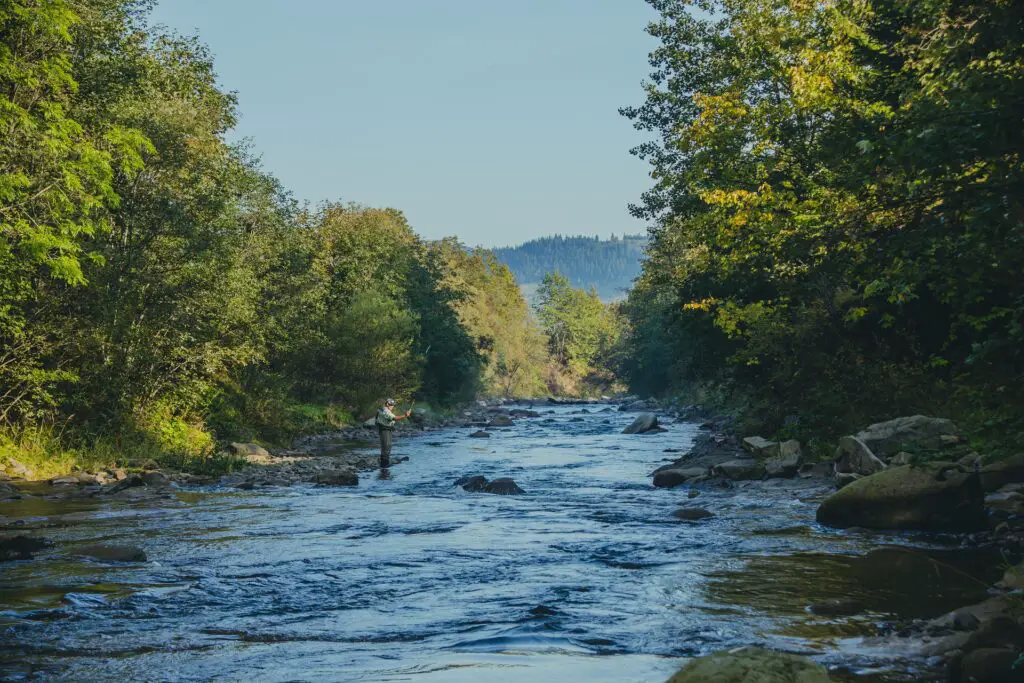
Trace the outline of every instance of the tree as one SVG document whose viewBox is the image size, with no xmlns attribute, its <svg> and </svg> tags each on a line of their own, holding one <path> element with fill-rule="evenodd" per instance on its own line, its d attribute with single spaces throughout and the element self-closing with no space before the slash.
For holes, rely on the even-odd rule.
<svg viewBox="0 0 1024 683">
<path fill-rule="evenodd" d="M 572 287 L 566 278 L 558 273 L 550 273 L 545 276 L 538 293 L 537 314 L 548 340 L 549 350 L 554 360 L 572 374 L 582 377 L 587 374 L 601 351 L 616 344 L 619 329 L 609 309 L 602 303 L 593 289 L 588 292 Z"/>
<path fill-rule="evenodd" d="M 655 318 L 678 334 L 715 327 L 711 343 L 732 353 L 706 357 L 696 375 L 707 379 L 723 376 L 756 396 L 766 421 L 777 426 L 787 414 L 800 413 L 807 423 L 840 428 L 905 410 L 924 410 L 967 388 L 986 396 L 1009 377 L 1020 378 L 1021 293 L 1011 274 L 1024 267 L 1019 199 L 1021 131 L 1022 7 L 1009 1 L 900 3 L 889 0 L 832 0 L 818 4 L 793 0 L 651 1 L 662 17 L 648 29 L 662 43 L 651 55 L 653 70 L 643 106 L 623 110 L 637 127 L 658 137 L 634 151 L 651 162 L 656 183 L 634 210 L 654 223 L 642 288 L 659 292 L 668 304 Z M 650 311 L 637 301 L 631 308 L 637 322 Z"/>
</svg>

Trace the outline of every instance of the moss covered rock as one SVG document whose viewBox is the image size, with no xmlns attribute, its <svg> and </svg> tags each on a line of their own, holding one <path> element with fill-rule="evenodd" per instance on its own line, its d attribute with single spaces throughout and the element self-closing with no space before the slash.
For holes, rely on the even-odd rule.
<svg viewBox="0 0 1024 683">
<path fill-rule="evenodd" d="M 749 647 L 731 651 L 722 651 L 691 661 L 670 679 L 668 683 L 832 683 L 825 668 L 803 657 L 757 648 Z"/>
<path fill-rule="evenodd" d="M 881 529 L 909 529 L 943 531 L 970 531 L 987 527 L 987 520 L 984 510 L 984 496 L 979 477 L 975 474 L 962 472 L 954 465 L 947 463 L 933 463 L 928 465 L 894 467 L 857 480 L 826 499 L 817 511 L 817 520 L 823 524 L 839 528 L 858 527 Z"/>
</svg>

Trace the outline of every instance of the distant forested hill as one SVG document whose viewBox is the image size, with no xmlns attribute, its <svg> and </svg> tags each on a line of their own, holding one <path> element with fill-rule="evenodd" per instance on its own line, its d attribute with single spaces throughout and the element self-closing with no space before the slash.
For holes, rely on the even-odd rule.
<svg viewBox="0 0 1024 683">
<path fill-rule="evenodd" d="M 547 272 L 558 271 L 569 279 L 574 286 L 587 288 L 595 287 L 602 299 L 608 301 L 623 298 L 633 279 L 640 274 L 642 253 L 647 241 L 643 235 L 626 235 L 605 240 L 595 237 L 555 235 L 530 241 L 518 246 L 495 249 L 493 254 L 509 267 L 529 296 Z"/>
</svg>

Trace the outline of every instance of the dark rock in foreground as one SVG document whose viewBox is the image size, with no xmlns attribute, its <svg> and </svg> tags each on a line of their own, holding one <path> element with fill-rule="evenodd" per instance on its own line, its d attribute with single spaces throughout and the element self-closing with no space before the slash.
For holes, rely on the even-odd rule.
<svg viewBox="0 0 1024 683">
<path fill-rule="evenodd" d="M 472 433 L 470 435 L 471 438 L 490 438 L 491 435 L 487 432 L 482 430 L 477 431 Z"/>
<path fill-rule="evenodd" d="M 487 493 L 501 495 L 517 495 L 525 493 L 511 478 L 499 478 L 490 482 L 484 487 L 483 491 Z"/>
<path fill-rule="evenodd" d="M 827 669 L 807 659 L 798 656 L 751 647 L 728 651 L 722 651 L 692 660 L 670 679 L 668 683 L 831 683 Z"/>
<path fill-rule="evenodd" d="M 904 529 L 938 531 L 971 531 L 985 528 L 987 521 L 983 506 L 984 497 L 979 477 L 975 474 L 961 472 L 956 466 L 946 463 L 935 463 L 918 467 L 907 466 L 893 467 L 854 481 L 824 501 L 817 511 L 817 520 L 822 524 L 839 528 L 858 527 L 881 529 Z"/>
</svg>

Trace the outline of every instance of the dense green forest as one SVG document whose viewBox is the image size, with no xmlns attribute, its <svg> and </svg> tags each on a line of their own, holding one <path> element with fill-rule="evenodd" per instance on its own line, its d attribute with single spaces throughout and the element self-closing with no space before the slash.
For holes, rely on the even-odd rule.
<svg viewBox="0 0 1024 683">
<path fill-rule="evenodd" d="M 647 241 L 646 237 L 638 235 L 613 236 L 606 241 L 595 237 L 554 235 L 529 241 L 518 246 L 494 249 L 497 259 L 508 266 L 519 281 L 528 287 L 540 284 L 548 273 L 561 272 L 573 286 L 586 289 L 593 287 L 604 302 L 622 299 L 641 271 L 640 264 Z"/>
<path fill-rule="evenodd" d="M 346 204 L 299 205 L 258 163 L 249 149 L 225 142 L 237 116 L 235 97 L 217 86 L 212 58 L 198 41 L 162 32 L 147 25 L 147 2 L 127 0 L 17 0 L 0 4 L 0 346 L 0 467 L 15 460 L 45 474 L 100 459 L 147 458 L 187 468 L 219 468 L 218 443 L 237 437 L 281 443 L 306 430 L 346 423 L 386 395 L 448 407 L 482 394 L 535 395 L 578 385 L 564 379 L 590 372 L 579 360 L 550 354 L 549 329 L 566 311 L 536 320 L 510 272 L 487 251 L 468 251 L 452 239 L 430 244 L 418 238 L 399 210 Z"/>
<path fill-rule="evenodd" d="M 1024 4 L 1013 0 L 826 0 L 649 0 L 662 17 L 648 28 L 657 41 L 645 103 L 622 112 L 655 140 L 634 150 L 650 162 L 656 183 L 633 210 L 654 225 L 645 269 L 626 306 L 632 325 L 622 368 L 632 387 L 645 392 L 704 391 L 743 401 L 752 422 L 781 431 L 840 430 L 905 413 L 928 412 L 964 420 L 978 436 L 1019 440 L 1024 364 L 1024 166 Z"/>
</svg>

